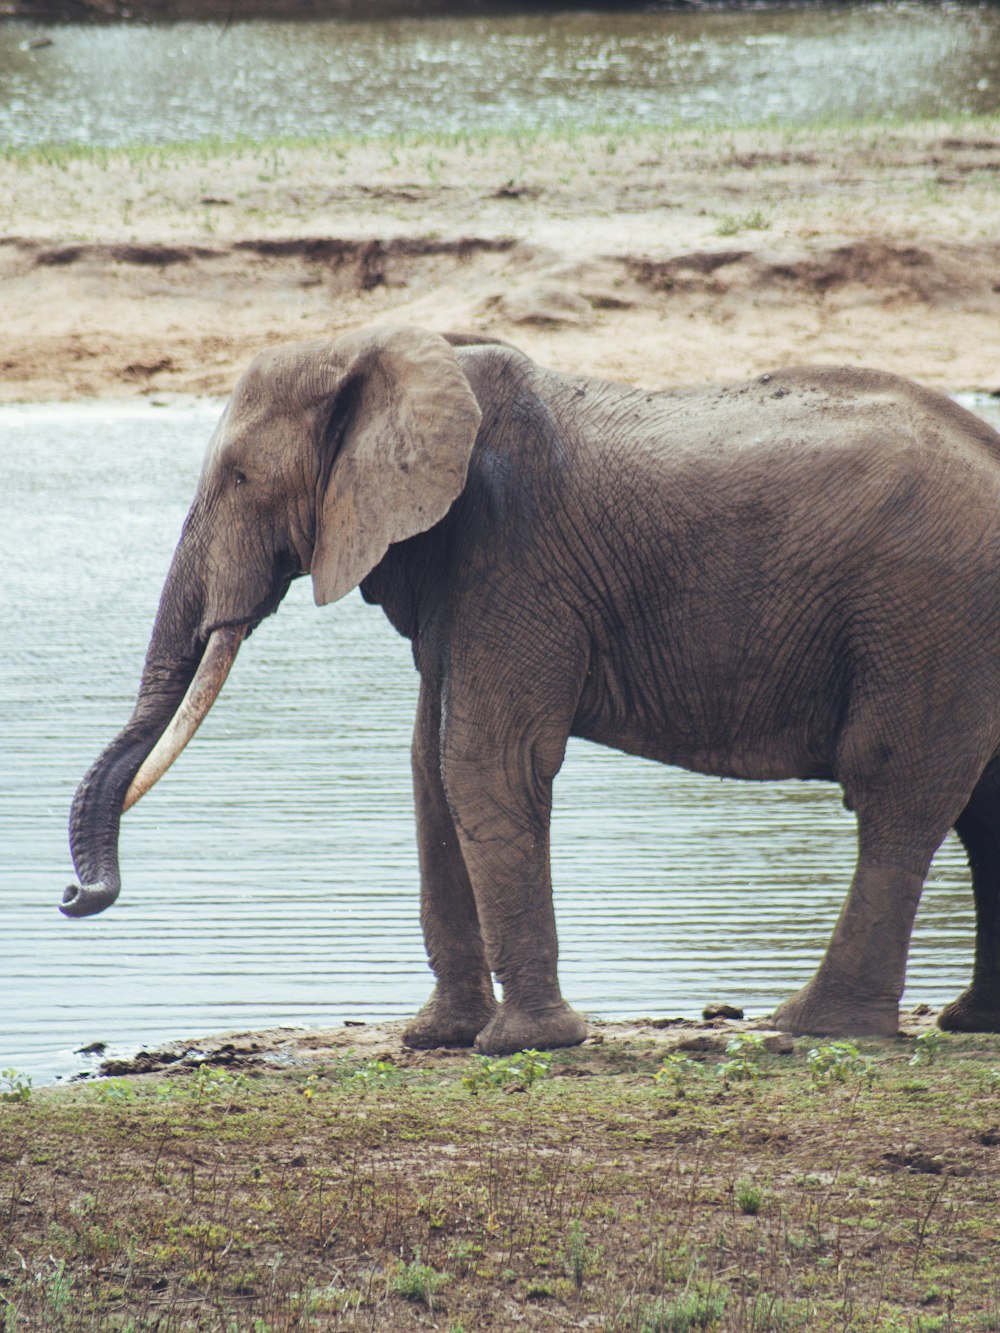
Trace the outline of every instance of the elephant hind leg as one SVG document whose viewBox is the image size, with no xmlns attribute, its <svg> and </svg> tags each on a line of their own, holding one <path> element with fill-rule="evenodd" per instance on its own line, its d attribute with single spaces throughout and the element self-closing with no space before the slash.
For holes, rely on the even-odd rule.
<svg viewBox="0 0 1000 1333">
<path fill-rule="evenodd" d="M 937 747 L 908 744 L 903 733 L 890 763 L 887 747 L 870 744 L 862 726 L 846 740 L 840 776 L 847 800 L 857 814 L 859 853 L 853 880 L 821 964 L 808 984 L 775 1012 L 776 1024 L 788 1031 L 821 1035 L 894 1035 L 898 1030 L 898 1005 L 903 991 L 910 937 L 924 882 L 933 855 L 968 799 L 982 766 L 970 757 L 964 772 L 954 771 L 946 782 L 937 778 L 922 756 Z"/>
<path fill-rule="evenodd" d="M 975 954 L 972 983 L 957 999 L 943 1009 L 937 1021 L 943 1029 L 956 1031 L 1000 1032 L 1000 760 L 994 760 L 986 769 L 954 827 L 966 850 L 971 873 L 976 920 Z"/>
<path fill-rule="evenodd" d="M 775 1011 L 774 1022 L 780 1029 L 797 1034 L 837 1036 L 892 1036 L 897 1033 L 909 938 L 922 889 L 924 873 L 886 856 L 876 843 L 867 845 L 862 833 L 862 848 L 852 883 L 821 964 L 810 982 Z M 934 849 L 928 850 L 927 865 Z"/>
</svg>

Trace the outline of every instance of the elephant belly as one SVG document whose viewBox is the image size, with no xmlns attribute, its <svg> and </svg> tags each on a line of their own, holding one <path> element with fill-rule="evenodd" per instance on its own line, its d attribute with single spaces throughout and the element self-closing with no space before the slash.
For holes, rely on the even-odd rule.
<svg viewBox="0 0 1000 1333">
<path fill-rule="evenodd" d="M 574 735 L 627 753 L 711 776 L 763 781 L 794 778 L 833 780 L 833 759 L 817 754 L 817 747 L 799 744 L 793 737 L 776 736 L 768 741 L 752 744 L 736 739 L 728 745 L 697 746 L 687 738 L 670 734 L 668 729 L 658 735 L 650 735 L 628 728 L 596 728 L 574 727 Z"/>
<path fill-rule="evenodd" d="M 713 776 L 761 780 L 796 778 L 832 779 L 839 717 L 838 692 L 830 690 L 804 690 L 785 698 L 738 673 L 713 687 L 708 673 L 686 672 L 687 691 L 671 688 L 668 680 L 650 675 L 637 680 L 592 670 L 572 731 L 575 736 L 642 757 Z"/>
</svg>

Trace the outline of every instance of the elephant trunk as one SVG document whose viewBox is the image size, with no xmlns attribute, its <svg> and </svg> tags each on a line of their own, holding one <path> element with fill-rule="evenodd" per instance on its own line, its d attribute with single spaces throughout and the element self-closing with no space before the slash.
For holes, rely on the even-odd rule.
<svg viewBox="0 0 1000 1333">
<path fill-rule="evenodd" d="M 214 630 L 196 667 L 189 663 L 157 671 L 152 646 L 133 716 L 127 725 L 97 760 L 78 787 L 70 814 L 70 846 L 79 883 L 66 888 L 60 910 L 69 917 L 82 917 L 102 911 L 113 903 L 119 894 L 118 839 L 121 814 L 154 784 L 180 753 L 216 699 L 246 632 L 245 627 L 227 627 Z"/>
<path fill-rule="evenodd" d="M 67 886 L 59 909 L 68 917 L 82 917 L 102 911 L 116 901 L 120 888 L 118 861 L 118 835 L 124 795 L 135 773 L 155 741 L 155 733 L 130 723 L 100 756 L 78 786 L 70 812 L 70 847 L 79 883 Z"/>
</svg>

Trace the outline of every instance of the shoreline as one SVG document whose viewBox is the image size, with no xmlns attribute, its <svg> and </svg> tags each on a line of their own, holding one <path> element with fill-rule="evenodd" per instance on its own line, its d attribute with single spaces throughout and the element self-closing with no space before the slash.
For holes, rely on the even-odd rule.
<svg viewBox="0 0 1000 1333">
<path fill-rule="evenodd" d="M 276 1068 L 304 1071 L 337 1057 L 390 1061 L 401 1068 L 429 1069 L 474 1057 L 471 1048 L 445 1047 L 414 1050 L 403 1045 L 402 1034 L 409 1020 L 388 1020 L 378 1022 L 354 1021 L 330 1028 L 281 1027 L 257 1030 L 231 1030 L 190 1040 L 179 1039 L 150 1048 L 140 1048 L 132 1056 L 102 1058 L 104 1052 L 89 1047 L 92 1057 L 100 1061 L 98 1068 L 65 1081 L 64 1087 L 92 1079 L 188 1072 L 207 1066 L 242 1070 Z M 588 1036 L 580 1048 L 561 1048 L 566 1050 L 602 1048 L 603 1054 L 638 1043 L 665 1056 L 672 1052 L 724 1055 L 729 1040 L 743 1033 L 757 1034 L 768 1053 L 785 1055 L 823 1040 L 815 1037 L 793 1037 L 772 1027 L 768 1016 L 744 1019 L 741 1010 L 721 1004 L 719 1017 L 643 1017 L 615 1020 L 588 1019 Z M 935 1028 L 936 1011 L 926 1004 L 901 1013 L 899 1035 L 885 1044 L 914 1039 Z"/>
<path fill-rule="evenodd" d="M 286 21 L 333 19 L 345 22 L 435 18 L 469 19 L 517 16 L 521 14 L 575 12 L 581 10 L 579 0 L 242 0 L 237 11 L 231 0 L 0 0 L 0 20 L 30 22 L 44 25 L 130 23 L 135 25 L 189 21 L 229 22 L 260 19 Z M 724 13 L 752 9 L 817 9 L 824 0 L 654 0 L 658 11 Z M 644 6 L 641 0 L 589 0 L 587 8 L 598 11 L 642 12 Z"/>
<path fill-rule="evenodd" d="M 18 20 L 45 24 L 130 22 L 136 24 L 185 21 L 239 21 L 255 19 L 292 20 L 339 19 L 344 21 L 507 16 L 540 10 L 554 12 L 579 10 L 578 0 L 544 0 L 533 4 L 525 0 L 242 0 L 237 11 L 230 0 L 0 0 L 0 20 Z M 697 7 L 726 10 L 750 7 L 730 0 L 680 0 L 656 0 L 660 9 L 684 11 Z M 622 6 L 614 0 L 590 0 L 591 9 L 641 9 L 641 3 Z M 797 0 L 802 7 L 809 7 L 809 0 Z"/>
<path fill-rule="evenodd" d="M 179 393 L 226 394 L 253 354 L 270 343 L 328 336 L 374 321 L 404 322 L 505 338 L 547 365 L 658 388 L 745 378 L 795 362 L 868 365 L 901 373 L 951 392 L 998 390 L 1000 123 L 996 118 L 910 125 L 728 130 L 638 130 L 314 143 L 87 150 L 50 146 L 0 157 L 0 186 L 12 222 L 0 244 L 0 291 L 9 314 L 0 333 L 0 402 L 22 402 Z"/>
</svg>

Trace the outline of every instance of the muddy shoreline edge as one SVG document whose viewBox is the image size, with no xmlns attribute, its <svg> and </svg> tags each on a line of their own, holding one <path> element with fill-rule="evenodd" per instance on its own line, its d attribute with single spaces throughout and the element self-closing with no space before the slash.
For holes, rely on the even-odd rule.
<svg viewBox="0 0 1000 1333">
<path fill-rule="evenodd" d="M 132 1055 L 104 1058 L 104 1043 L 97 1042 L 77 1053 L 91 1055 L 97 1067 L 74 1076 L 69 1082 L 140 1075 L 182 1075 L 204 1068 L 244 1071 L 306 1070 L 329 1061 L 346 1059 L 385 1061 L 401 1068 L 424 1069 L 470 1059 L 474 1053 L 468 1048 L 410 1049 L 402 1043 L 406 1020 L 377 1022 L 352 1021 L 330 1028 L 281 1027 L 272 1029 L 228 1031 L 191 1040 L 177 1040 L 138 1050 Z M 581 1050 L 600 1048 L 623 1050 L 637 1046 L 662 1057 L 675 1052 L 705 1056 L 722 1056 L 733 1037 L 750 1033 L 760 1038 L 762 1049 L 773 1055 L 790 1055 L 799 1047 L 820 1045 L 824 1038 L 793 1037 L 774 1028 L 768 1016 L 744 1019 L 739 1009 L 723 1003 L 705 1010 L 714 1017 L 649 1016 L 618 1020 L 588 1020 L 588 1036 Z M 886 1047 L 912 1041 L 935 1026 L 936 1012 L 925 1003 L 901 1013 L 899 1037 L 885 1040 Z"/>
</svg>

